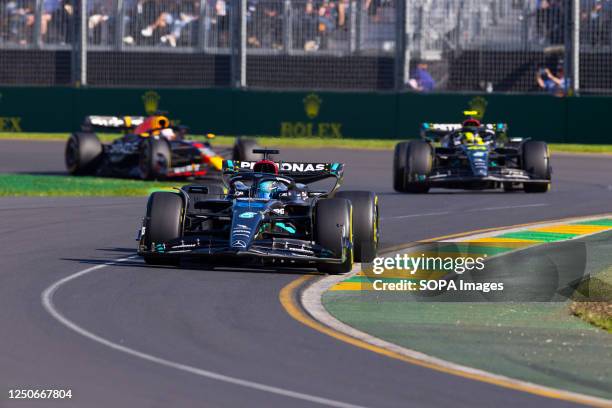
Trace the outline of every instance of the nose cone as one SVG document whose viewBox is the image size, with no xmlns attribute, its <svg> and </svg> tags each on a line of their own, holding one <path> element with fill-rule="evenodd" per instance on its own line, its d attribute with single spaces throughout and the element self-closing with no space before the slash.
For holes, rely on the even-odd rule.
<svg viewBox="0 0 612 408">
<path fill-rule="evenodd" d="M 230 236 L 230 248 L 237 250 L 248 250 L 259 229 L 263 216 L 261 211 L 257 209 L 246 207 L 248 208 L 243 208 L 235 209 L 232 224 Z"/>
<path fill-rule="evenodd" d="M 480 177 L 484 177 L 488 176 L 488 172 L 489 158 L 488 151 L 484 150 L 469 151 L 469 156 L 472 169 L 474 175 Z"/>
</svg>

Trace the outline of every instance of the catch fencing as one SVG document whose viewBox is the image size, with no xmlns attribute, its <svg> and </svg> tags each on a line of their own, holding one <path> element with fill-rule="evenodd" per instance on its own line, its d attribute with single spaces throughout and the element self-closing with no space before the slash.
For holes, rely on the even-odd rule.
<svg viewBox="0 0 612 408">
<path fill-rule="evenodd" d="M 25 85 L 84 85 L 108 87 L 224 87 L 274 89 L 388 90 L 426 92 L 537 92 L 561 95 L 580 92 L 610 94 L 612 90 L 612 0 L 0 0 L 0 84 Z"/>
</svg>

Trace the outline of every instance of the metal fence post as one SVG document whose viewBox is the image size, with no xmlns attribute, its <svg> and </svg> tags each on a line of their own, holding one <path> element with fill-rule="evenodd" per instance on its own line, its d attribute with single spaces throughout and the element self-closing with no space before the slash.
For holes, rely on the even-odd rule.
<svg viewBox="0 0 612 408">
<path fill-rule="evenodd" d="M 574 94 L 578 94 L 580 90 L 580 16 L 580 0 L 572 0 L 572 8 L 571 6 L 572 13 L 571 34 L 572 42 L 571 40 L 572 58 L 572 89 Z"/>
<path fill-rule="evenodd" d="M 234 87 L 239 88 L 245 88 L 247 85 L 247 30 L 247 0 L 236 0 L 237 8 L 231 20 L 232 27 L 230 29 L 232 36 L 231 41 L 232 45 L 231 50 L 231 62 L 232 82 Z"/>
<path fill-rule="evenodd" d="M 73 33 L 73 39 L 71 51 L 71 77 L 72 83 L 76 86 L 82 86 L 87 85 L 87 28 L 87 0 L 79 0 L 75 2 L 74 15 L 74 23 L 69 28 Z"/>
<path fill-rule="evenodd" d="M 285 0 L 283 6 L 283 19 L 284 17 L 283 26 L 283 49 L 285 53 L 289 53 L 292 48 L 292 41 L 293 23 L 291 3 L 290 0 Z"/>
<path fill-rule="evenodd" d="M 42 12 L 43 10 L 43 0 L 36 0 L 35 8 L 35 17 L 33 38 L 33 42 L 37 48 L 41 48 L 43 44 L 41 33 Z"/>
<path fill-rule="evenodd" d="M 362 40 L 362 28 L 364 15 L 363 4 L 363 0 L 356 0 L 356 9 L 355 38 L 355 49 L 353 53 L 359 53 L 361 49 Z"/>
<path fill-rule="evenodd" d="M 198 26 L 199 28 L 198 37 L 198 41 L 199 49 L 203 51 L 207 49 L 208 45 L 208 29 L 207 25 L 209 25 L 208 17 L 207 2 L 206 0 L 200 0 L 200 5 Z"/>
<path fill-rule="evenodd" d="M 116 10 L 117 16 L 115 27 L 115 46 L 118 50 L 122 50 L 124 42 L 125 34 L 125 23 L 126 25 L 125 17 L 125 13 L 124 0 L 117 0 L 116 6 Z"/>
<path fill-rule="evenodd" d="M 410 41 L 408 37 L 409 17 L 409 7 L 406 0 L 401 0 L 397 2 L 396 17 L 396 26 L 395 69 L 395 87 L 396 91 L 404 90 L 409 80 L 410 73 L 409 71 L 411 54 L 409 45 Z"/>
<path fill-rule="evenodd" d="M 79 82 L 81 86 L 87 85 L 87 38 L 88 40 L 87 31 L 88 26 L 87 23 L 87 0 L 82 0 L 80 1 L 79 36 L 80 45 L 79 50 Z"/>
<path fill-rule="evenodd" d="M 354 0 L 351 0 L 350 5 L 350 12 L 349 27 L 350 31 L 349 44 L 349 50 L 351 55 L 356 53 L 357 48 L 357 28 L 358 12 L 357 8 L 359 7 L 358 2 Z"/>
</svg>

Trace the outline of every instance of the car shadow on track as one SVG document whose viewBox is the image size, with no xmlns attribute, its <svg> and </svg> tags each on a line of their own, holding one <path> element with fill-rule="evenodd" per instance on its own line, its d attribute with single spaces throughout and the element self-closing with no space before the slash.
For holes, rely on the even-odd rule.
<svg viewBox="0 0 612 408">
<path fill-rule="evenodd" d="M 150 270 L 200 271 L 204 272 L 208 271 L 212 272 L 235 273 L 260 273 L 290 275 L 300 276 L 301 275 L 311 275 L 320 276 L 325 275 L 313 269 L 307 268 L 282 268 L 258 267 L 222 266 L 199 262 L 186 260 L 182 262 L 180 266 L 171 266 L 151 265 L 145 264 L 141 257 L 136 257 L 120 262 L 116 262 L 118 258 L 123 258 L 130 255 L 136 255 L 134 248 L 125 248 L 118 247 L 114 248 L 101 248 L 96 250 L 103 252 L 119 254 L 121 255 L 99 258 L 62 258 L 62 260 L 77 262 L 82 264 L 95 266 L 96 265 L 113 264 L 113 267 L 128 268 L 134 268 Z"/>
</svg>

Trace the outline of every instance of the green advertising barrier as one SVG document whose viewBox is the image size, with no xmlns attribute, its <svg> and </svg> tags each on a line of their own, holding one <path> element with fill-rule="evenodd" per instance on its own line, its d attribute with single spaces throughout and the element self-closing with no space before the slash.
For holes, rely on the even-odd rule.
<svg viewBox="0 0 612 408">
<path fill-rule="evenodd" d="M 347 137 L 360 138 L 394 138 L 398 133 L 396 115 L 397 97 L 393 94 L 362 93 L 298 92 L 268 92 L 247 91 L 236 93 L 235 119 L 241 123 L 237 125 L 239 133 L 272 135 L 286 137 L 314 137 L 337 138 Z"/>
<path fill-rule="evenodd" d="M 213 133 L 229 135 L 267 135 L 287 137 L 356 138 L 394 138 L 403 139 L 415 137 L 422 122 L 457 122 L 462 120 L 462 111 L 475 110 L 484 113 L 483 120 L 490 123 L 504 122 L 510 125 L 510 136 L 530 137 L 551 142 L 612 144 L 612 139 L 606 119 L 612 110 L 612 97 L 587 96 L 583 97 L 557 98 L 547 95 L 510 95 L 494 94 L 486 95 L 391 93 L 289 92 L 247 91 L 220 89 L 126 89 L 5 87 L 0 89 L 0 132 L 66 132 L 77 130 L 85 115 L 142 115 L 164 110 L 180 123 L 189 126 L 193 133 Z"/>
</svg>

